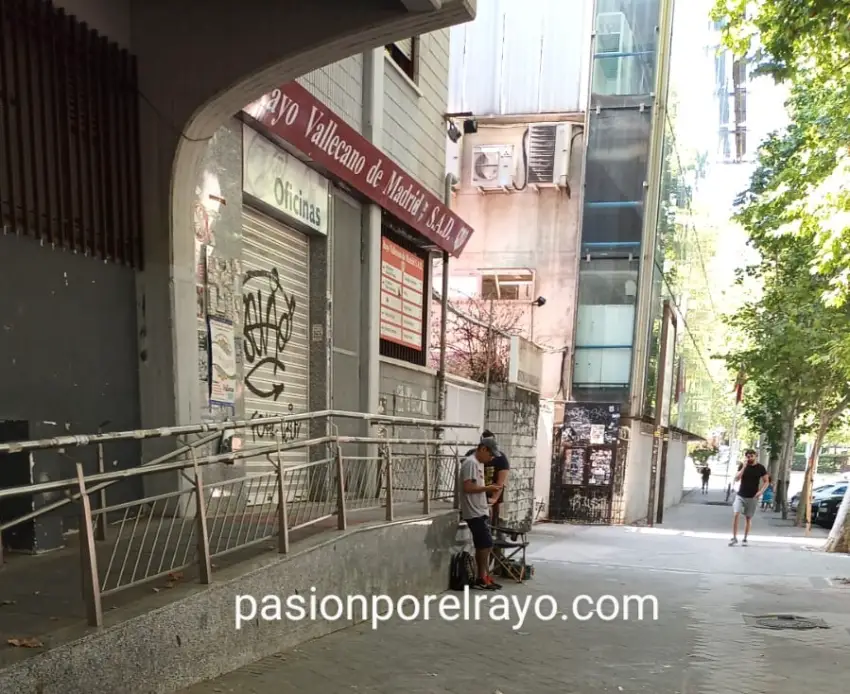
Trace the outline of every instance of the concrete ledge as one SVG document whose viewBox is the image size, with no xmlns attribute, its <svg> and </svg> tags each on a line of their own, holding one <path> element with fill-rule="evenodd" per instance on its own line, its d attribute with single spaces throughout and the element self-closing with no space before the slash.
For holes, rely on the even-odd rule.
<svg viewBox="0 0 850 694">
<path fill-rule="evenodd" d="M 235 599 L 237 595 L 278 595 L 283 599 L 294 593 L 309 596 L 314 586 L 317 595 L 384 594 L 396 598 L 406 594 L 440 593 L 447 589 L 449 555 L 455 541 L 458 513 L 453 511 L 427 517 L 374 526 L 360 526 L 286 557 L 197 590 L 185 598 L 101 630 L 0 671 L 0 692 L 23 694 L 167 694 L 243 666 L 270 655 L 351 625 L 351 622 L 267 622 L 258 619 L 235 630 Z"/>
</svg>

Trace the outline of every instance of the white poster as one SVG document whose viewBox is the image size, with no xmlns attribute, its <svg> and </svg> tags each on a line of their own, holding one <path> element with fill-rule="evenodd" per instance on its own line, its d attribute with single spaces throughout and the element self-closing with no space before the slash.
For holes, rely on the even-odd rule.
<svg viewBox="0 0 850 694">
<path fill-rule="evenodd" d="M 605 434 L 605 425 L 591 425 L 590 430 L 590 445 L 599 445 L 604 444 L 605 440 L 604 436 Z"/>
<path fill-rule="evenodd" d="M 233 323 L 212 317 L 209 320 L 210 332 L 210 347 L 211 369 L 210 398 L 211 403 L 223 405 L 235 405 L 237 374 Z"/>
</svg>

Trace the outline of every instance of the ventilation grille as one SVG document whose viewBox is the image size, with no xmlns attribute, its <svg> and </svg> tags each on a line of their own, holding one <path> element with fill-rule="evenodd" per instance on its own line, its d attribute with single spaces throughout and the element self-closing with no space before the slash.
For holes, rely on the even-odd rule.
<svg viewBox="0 0 850 694">
<path fill-rule="evenodd" d="M 557 124 L 532 125 L 529 132 L 528 151 L 528 184 L 552 184 L 554 179 L 555 157 L 557 130 Z"/>
<path fill-rule="evenodd" d="M 138 268 L 142 267 L 140 176 L 138 152 L 138 97 L 135 59 L 115 44 L 48 2 L 0 0 L 0 225 L 6 230 L 33 237 L 48 245 Z"/>
</svg>

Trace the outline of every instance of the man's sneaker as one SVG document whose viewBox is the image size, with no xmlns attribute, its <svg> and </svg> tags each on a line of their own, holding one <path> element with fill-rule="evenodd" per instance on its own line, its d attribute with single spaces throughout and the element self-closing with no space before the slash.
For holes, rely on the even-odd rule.
<svg viewBox="0 0 850 694">
<path fill-rule="evenodd" d="M 489 586 L 494 590 L 501 590 L 503 586 L 493 581 L 492 577 L 488 576 L 485 580 L 485 583 Z"/>
<path fill-rule="evenodd" d="M 737 538 L 732 538 L 729 543 L 729 546 L 735 546 L 739 543 L 738 542 Z"/>
<path fill-rule="evenodd" d="M 496 590 L 493 584 L 489 583 L 482 579 L 478 579 L 471 587 L 473 590 L 492 591 Z"/>
<path fill-rule="evenodd" d="M 742 546 L 748 546 L 748 541 L 745 537 L 742 542 Z"/>
</svg>

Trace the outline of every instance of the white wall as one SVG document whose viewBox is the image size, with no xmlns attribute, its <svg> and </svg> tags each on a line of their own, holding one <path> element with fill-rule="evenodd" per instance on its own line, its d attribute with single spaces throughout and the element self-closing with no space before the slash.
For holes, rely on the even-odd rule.
<svg viewBox="0 0 850 694">
<path fill-rule="evenodd" d="M 651 469 L 651 460 L 653 437 L 648 434 L 641 433 L 640 423 L 631 423 L 630 439 L 625 471 L 623 508 L 622 512 L 623 524 L 631 524 L 646 519 L 649 496 L 649 484 Z"/>
<path fill-rule="evenodd" d="M 476 20 L 453 27 L 451 38 L 451 74 L 449 112 L 472 112 L 478 116 L 493 115 L 564 112 L 585 110 L 586 87 L 590 48 L 591 0 L 489 0 L 479 3 Z"/>
<path fill-rule="evenodd" d="M 534 481 L 534 490 L 535 504 L 542 503 L 543 507 L 539 514 L 535 516 L 535 520 L 544 520 L 548 518 L 548 511 L 550 498 L 552 461 L 553 455 L 553 440 L 555 416 L 555 408 L 553 400 L 541 400 L 538 421 L 537 446 L 537 454 Z"/>
<path fill-rule="evenodd" d="M 667 461 L 664 500 L 664 508 L 668 509 L 680 503 L 682 499 L 684 482 L 685 460 L 687 453 L 687 445 L 686 441 L 671 438 L 668 445 Z"/>
<path fill-rule="evenodd" d="M 448 440 L 460 440 L 477 441 L 484 427 L 485 413 L 485 390 L 483 385 L 475 382 L 449 375 L 447 379 L 446 421 L 461 423 L 475 424 L 476 429 L 447 429 L 444 436 Z"/>
<path fill-rule="evenodd" d="M 535 280 L 534 295 L 547 298 L 544 306 L 532 309 L 530 305 L 522 307 L 523 319 L 520 326 L 534 341 L 548 350 L 544 353 L 541 397 L 546 398 L 558 397 L 562 378 L 563 350 L 571 345 L 574 320 L 577 262 L 579 205 L 583 143 L 583 135 L 575 131 L 569 176 L 571 191 L 544 188 L 537 191 L 527 188 L 521 191 L 482 193 L 471 185 L 473 146 L 490 144 L 513 145 L 515 153 L 521 151 L 526 125 L 487 127 L 481 125 L 477 134 L 465 136 L 456 150 L 459 162 L 448 162 L 456 168 L 459 163 L 460 183 L 453 197 L 452 208 L 476 230 L 460 258 L 451 260 L 450 269 L 453 284 L 461 291 L 472 286 L 477 294 L 478 280 L 482 270 L 504 269 L 533 271 Z"/>
</svg>

